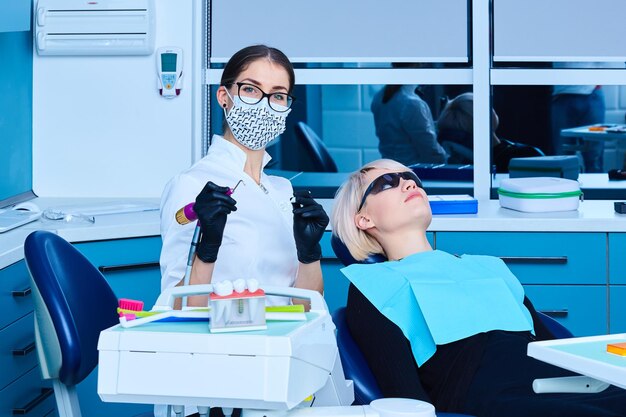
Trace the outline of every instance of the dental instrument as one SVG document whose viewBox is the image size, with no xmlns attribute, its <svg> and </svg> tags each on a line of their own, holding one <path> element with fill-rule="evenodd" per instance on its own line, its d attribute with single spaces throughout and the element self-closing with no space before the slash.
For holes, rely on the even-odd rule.
<svg viewBox="0 0 626 417">
<path fill-rule="evenodd" d="M 197 215 L 194 211 L 195 202 L 191 202 L 178 210 L 175 215 L 176 221 L 181 225 L 185 225 L 197 219 Z M 239 180 L 233 188 L 229 188 L 225 193 L 226 195 L 231 196 L 235 191 L 241 182 L 245 185 L 245 183 L 243 180 Z"/>
<path fill-rule="evenodd" d="M 201 232 L 200 223 L 196 221 L 196 223 L 188 254 L 187 263 L 182 285 L 189 285 L 190 278 L 193 262 Z M 175 216 L 177 221 L 181 226 L 189 223 L 194 220 L 197 220 L 197 216 L 193 209 L 194 203 L 190 203 L 177 211 Z M 233 188 L 229 188 L 226 192 L 228 196 L 232 195 L 241 183 L 245 184 L 244 180 L 239 180 Z M 182 306 L 184 309 L 187 305 L 187 297 L 183 297 L 182 302 Z"/>
</svg>

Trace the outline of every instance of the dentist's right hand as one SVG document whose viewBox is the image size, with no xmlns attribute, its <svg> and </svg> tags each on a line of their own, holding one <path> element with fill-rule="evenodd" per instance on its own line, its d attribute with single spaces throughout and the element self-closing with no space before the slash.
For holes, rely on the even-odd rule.
<svg viewBox="0 0 626 417">
<path fill-rule="evenodd" d="M 236 201 L 226 194 L 230 188 L 219 186 L 209 181 L 198 195 L 195 201 L 194 207 L 194 211 L 198 217 L 202 233 L 196 251 L 197 257 L 204 262 L 208 263 L 212 263 L 216 261 L 218 251 L 221 244 L 228 214 L 237 210 Z"/>
</svg>

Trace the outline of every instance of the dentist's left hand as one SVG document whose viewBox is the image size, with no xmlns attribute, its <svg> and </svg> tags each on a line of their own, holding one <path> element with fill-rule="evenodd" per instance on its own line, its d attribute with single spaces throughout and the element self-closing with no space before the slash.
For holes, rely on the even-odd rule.
<svg viewBox="0 0 626 417">
<path fill-rule="evenodd" d="M 293 208 L 294 220 L 293 227 L 298 259 L 302 263 L 306 264 L 321 260 L 321 247 L 319 243 L 329 222 L 329 218 L 321 205 L 312 198 L 309 191 L 296 191 L 294 194 Z"/>
</svg>

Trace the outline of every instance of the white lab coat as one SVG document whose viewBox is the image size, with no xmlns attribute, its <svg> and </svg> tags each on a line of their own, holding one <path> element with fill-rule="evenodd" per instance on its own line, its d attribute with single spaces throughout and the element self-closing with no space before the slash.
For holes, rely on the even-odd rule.
<svg viewBox="0 0 626 417">
<path fill-rule="evenodd" d="M 299 266 L 293 232 L 293 217 L 290 199 L 293 194 L 292 186 L 287 179 L 262 173 L 260 186 L 242 170 L 247 157 L 242 150 L 222 137 L 215 135 L 206 156 L 191 167 L 176 176 L 166 185 L 161 201 L 161 233 L 163 244 L 160 259 L 162 278 L 161 289 L 174 286 L 184 277 L 190 244 L 196 222 L 181 226 L 175 220 L 175 212 L 195 199 L 207 182 L 211 181 L 220 186 L 234 187 L 239 180 L 243 180 L 231 197 L 237 201 L 237 210 L 228 215 L 223 237 L 212 278 L 213 283 L 227 279 L 231 280 L 255 278 L 259 281 L 261 288 L 265 285 L 278 286 L 293 286 Z M 285 304 L 289 299 L 274 297 L 268 300 L 268 304 Z M 266 152 L 263 163 L 264 167 L 271 158 Z"/>
<path fill-rule="evenodd" d="M 163 241 L 160 262 L 162 278 L 161 285 L 162 290 L 176 285 L 184 277 L 189 249 L 195 226 L 195 222 L 182 226 L 175 221 L 175 213 L 187 204 L 194 201 L 207 182 L 211 181 L 220 186 L 234 187 L 239 180 L 243 180 L 231 197 L 237 201 L 237 210 L 228 215 L 223 238 L 218 254 L 212 278 L 213 283 L 227 279 L 232 280 L 254 278 L 258 280 L 262 289 L 264 285 L 279 286 L 294 286 L 299 265 L 293 233 L 293 215 L 290 200 L 293 194 L 291 183 L 286 179 L 262 173 L 260 186 L 243 171 L 246 158 L 244 151 L 216 134 L 206 156 L 191 167 L 171 179 L 165 187 L 161 200 L 161 234 Z M 289 299 L 284 297 L 268 297 L 267 304 L 277 305 L 289 303 Z M 156 417 L 167 416 L 166 406 L 156 405 L 154 411 Z M 185 407 L 185 416 L 197 412 L 196 407 Z M 266 153 L 264 157 L 263 166 L 272 158 Z M 181 370 L 182 379 L 186 370 Z"/>
</svg>

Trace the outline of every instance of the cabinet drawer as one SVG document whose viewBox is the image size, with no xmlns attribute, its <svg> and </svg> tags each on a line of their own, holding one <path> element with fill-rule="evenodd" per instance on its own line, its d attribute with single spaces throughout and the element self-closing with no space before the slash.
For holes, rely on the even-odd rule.
<svg viewBox="0 0 626 417">
<path fill-rule="evenodd" d="M 606 233 L 529 233 L 477 232 L 436 232 L 436 248 L 455 254 L 489 255 L 502 257 L 515 275 L 523 284 L 606 284 L 607 278 Z"/>
<path fill-rule="evenodd" d="M 611 333 L 626 333 L 626 286 L 618 285 L 609 285 L 609 310 L 610 314 L 609 331 Z"/>
<path fill-rule="evenodd" d="M 147 238 L 124 239 L 84 243 L 75 245 L 93 264 L 101 270 L 115 294 L 119 298 L 129 298 L 144 301 L 146 307 L 151 308 L 160 293 L 160 284 L 161 276 L 158 262 L 161 248 L 161 237 L 149 237 Z"/>
<path fill-rule="evenodd" d="M 0 330 L 19 318 L 24 316 L 33 310 L 33 305 L 31 291 L 29 274 L 27 270 L 25 262 L 22 260 L 5 268 L 0 271 Z"/>
<path fill-rule="evenodd" d="M 626 248 L 626 233 L 609 233 L 608 237 L 609 265 L 609 283 L 614 284 L 626 284 L 626 258 L 624 255 Z"/>
<path fill-rule="evenodd" d="M 33 312 L 13 323 L 0 331 L 0 370 L 0 389 L 2 389 L 10 383 L 37 365 L 37 357 L 35 347 L 34 324 Z"/>
<path fill-rule="evenodd" d="M 55 400 L 50 381 L 42 381 L 39 367 L 35 367 L 16 381 L 0 391 L 0 417 L 14 417 L 17 415 L 22 415 L 26 417 L 42 417 L 50 413 L 55 407 Z"/>
<path fill-rule="evenodd" d="M 74 245 L 97 268 L 104 269 L 104 273 L 112 271 L 139 269 L 146 264 L 151 264 L 158 263 L 161 249 L 161 237 L 152 237 L 109 240 L 84 243 L 79 243 Z"/>
<path fill-rule="evenodd" d="M 534 285 L 524 285 L 525 292 L 537 310 L 546 313 L 562 324 L 576 336 L 585 336 L 606 334 L 608 330 L 607 321 L 607 286 L 599 286 Z"/>
</svg>

